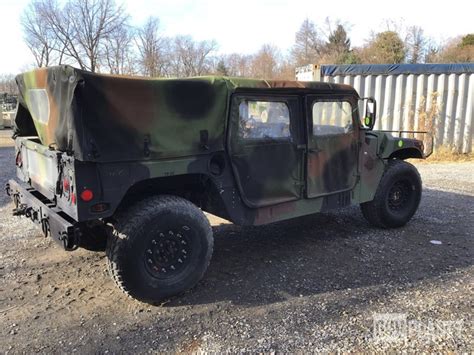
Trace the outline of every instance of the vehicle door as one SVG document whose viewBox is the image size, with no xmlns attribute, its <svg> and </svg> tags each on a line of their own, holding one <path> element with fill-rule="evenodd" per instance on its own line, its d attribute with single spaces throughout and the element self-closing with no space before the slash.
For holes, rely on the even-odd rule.
<svg viewBox="0 0 474 355">
<path fill-rule="evenodd" d="M 301 113 L 302 99 L 297 96 L 236 94 L 232 98 L 228 144 L 228 148 L 235 179 L 243 201 L 248 206 L 253 208 L 265 206 L 300 199 L 304 183 L 303 172 L 303 139 L 304 121 Z"/>
<path fill-rule="evenodd" d="M 347 191 L 353 188 L 357 181 L 358 137 L 357 110 L 357 103 L 353 97 L 316 96 L 307 95 L 306 102 L 308 149 L 307 158 L 306 197 L 311 198 Z"/>
</svg>

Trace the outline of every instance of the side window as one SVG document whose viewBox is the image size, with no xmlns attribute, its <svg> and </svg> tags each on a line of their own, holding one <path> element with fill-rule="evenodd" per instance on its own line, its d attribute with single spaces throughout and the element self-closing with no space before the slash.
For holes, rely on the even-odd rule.
<svg viewBox="0 0 474 355">
<path fill-rule="evenodd" d="M 343 134 L 353 132 L 352 107 L 348 101 L 321 101 L 313 103 L 312 111 L 313 131 L 313 135 L 318 136 Z"/>
<path fill-rule="evenodd" d="M 243 100 L 239 106 L 239 136 L 244 139 L 290 139 L 290 119 L 289 108 L 285 102 L 267 101 Z"/>
</svg>

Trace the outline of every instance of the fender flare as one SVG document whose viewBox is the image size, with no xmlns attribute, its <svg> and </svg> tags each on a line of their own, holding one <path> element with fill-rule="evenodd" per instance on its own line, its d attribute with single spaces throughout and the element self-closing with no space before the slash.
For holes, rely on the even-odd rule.
<svg viewBox="0 0 474 355">
<path fill-rule="evenodd" d="M 423 153 L 419 148 L 415 147 L 408 147 L 406 148 L 398 149 L 391 153 L 388 159 L 398 159 L 403 160 L 411 158 L 420 159 L 424 159 L 425 157 Z"/>
</svg>

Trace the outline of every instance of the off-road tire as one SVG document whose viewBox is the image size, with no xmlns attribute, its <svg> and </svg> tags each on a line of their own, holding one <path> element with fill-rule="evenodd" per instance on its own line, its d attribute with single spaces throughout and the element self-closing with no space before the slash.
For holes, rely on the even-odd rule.
<svg viewBox="0 0 474 355">
<path fill-rule="evenodd" d="M 81 234 L 79 243 L 79 247 L 83 248 L 90 251 L 103 252 L 106 250 L 106 247 L 108 236 L 107 226 L 101 226 L 97 225 L 92 227 L 81 227 Z"/>
<path fill-rule="evenodd" d="M 183 292 L 195 286 L 204 274 L 210 262 L 213 249 L 213 240 L 212 229 L 208 220 L 202 211 L 192 203 L 180 197 L 164 195 L 147 198 L 137 203 L 127 210 L 119 213 L 113 226 L 113 232 L 109 238 L 107 244 L 108 270 L 115 282 L 125 293 L 131 297 L 147 303 L 156 304 L 169 297 Z"/>
<path fill-rule="evenodd" d="M 420 203 L 422 191 L 422 184 L 420 176 L 417 170 L 413 165 L 401 160 L 390 160 L 386 167 L 373 200 L 360 204 L 362 213 L 369 223 L 377 227 L 384 228 L 396 228 L 405 225 L 414 215 Z"/>
</svg>

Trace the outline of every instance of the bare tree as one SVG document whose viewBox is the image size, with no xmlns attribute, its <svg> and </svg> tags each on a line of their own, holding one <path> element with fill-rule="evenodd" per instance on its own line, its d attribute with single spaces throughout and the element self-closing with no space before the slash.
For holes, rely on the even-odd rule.
<svg viewBox="0 0 474 355">
<path fill-rule="evenodd" d="M 424 34 L 424 30 L 418 26 L 411 26 L 407 28 L 407 33 L 405 41 L 407 57 L 407 62 L 412 63 L 420 63 L 424 59 L 427 52 L 427 47 L 428 41 Z"/>
<path fill-rule="evenodd" d="M 69 39 L 70 45 L 75 46 L 75 52 L 82 52 L 88 60 L 83 64 L 86 69 L 95 72 L 99 63 L 99 58 L 102 53 L 103 47 L 108 38 L 122 27 L 129 17 L 125 15 L 122 7 L 117 7 L 113 0 L 71 0 L 66 6 L 65 11 L 66 17 L 69 21 L 71 25 L 71 30 L 76 36 Z"/>
<path fill-rule="evenodd" d="M 292 49 L 292 55 L 294 62 L 298 65 L 304 65 L 317 62 L 321 54 L 321 50 L 323 45 L 323 42 L 318 33 L 318 31 L 314 23 L 308 19 L 305 19 L 302 24 L 300 28 L 295 35 L 295 43 Z"/>
<path fill-rule="evenodd" d="M 429 61 L 435 63 L 442 63 L 451 62 L 455 63 L 468 62 L 474 62 L 474 39 L 473 41 L 474 36 L 473 34 L 469 34 L 464 36 L 459 36 L 450 40 L 443 46 L 438 48 L 436 52 L 432 53 L 429 57 Z"/>
<path fill-rule="evenodd" d="M 212 64 L 212 54 L 217 48 L 217 43 L 214 41 L 195 41 L 189 36 L 177 36 L 174 41 L 173 56 L 173 75 L 186 77 L 203 75 L 211 72 Z"/>
<path fill-rule="evenodd" d="M 165 76 L 169 73 L 170 61 L 170 41 L 168 38 L 164 37 L 159 34 L 159 19 L 155 17 L 149 17 L 143 27 L 138 30 L 137 39 L 137 46 L 139 54 L 139 60 L 142 73 L 145 75 L 154 77 Z"/>
<path fill-rule="evenodd" d="M 295 66 L 291 59 L 292 58 L 289 58 L 285 59 L 279 60 L 277 72 L 274 78 L 276 79 L 283 80 L 295 80 Z"/>
<path fill-rule="evenodd" d="M 134 74 L 138 72 L 152 77 L 167 76 L 197 76 L 212 73 L 234 76 L 287 79 L 293 78 L 294 67 L 310 63 L 400 63 L 406 61 L 412 63 L 423 62 L 460 61 L 471 62 L 474 56 L 474 33 L 450 41 L 444 46 L 435 45 L 432 40 L 424 35 L 423 29 L 418 26 L 403 27 L 403 21 L 385 21 L 386 31 L 372 34 L 372 38 L 361 48 L 352 48 L 345 24 L 327 19 L 325 27 L 321 29 L 308 19 L 304 20 L 295 36 L 295 42 L 288 57 L 282 55 L 277 47 L 267 44 L 263 45 L 257 53 L 250 55 L 236 53 L 216 56 L 217 45 L 216 41 L 196 41 L 190 36 L 165 37 L 160 32 L 159 18 L 150 17 L 141 28 L 134 30 L 128 24 L 129 17 L 122 6 L 116 4 L 115 0 L 31 0 L 21 19 L 25 41 L 32 53 L 38 67 L 55 64 L 70 63 L 86 70 L 95 71 L 107 70 L 113 74 Z"/>
<path fill-rule="evenodd" d="M 253 57 L 249 55 L 245 55 L 237 53 L 233 53 L 224 57 L 224 62 L 227 68 L 228 75 L 231 76 L 242 77 L 246 77 L 250 76 L 250 64 Z"/>
<path fill-rule="evenodd" d="M 385 27 L 384 31 L 396 32 L 398 34 L 402 37 L 404 36 L 405 31 L 406 27 L 404 18 L 386 18 L 381 20 L 381 27 Z"/>
<path fill-rule="evenodd" d="M 17 94 L 18 91 L 15 79 L 15 76 L 12 74 L 0 74 L 0 93 L 6 93 L 12 95 Z"/>
<path fill-rule="evenodd" d="M 42 17 L 47 24 L 48 28 L 54 33 L 54 35 L 64 49 L 64 55 L 74 60 L 80 67 L 82 69 L 86 68 L 82 55 L 75 46 L 73 40 L 77 34 L 73 30 L 74 28 L 69 21 L 66 11 L 60 5 L 57 0 L 38 0 L 41 4 L 41 10 L 37 15 Z M 68 3 L 64 6 L 69 6 Z"/>
<path fill-rule="evenodd" d="M 114 32 L 126 23 L 128 17 L 121 6 L 117 6 L 113 0 L 69 0 L 62 9 L 57 0 L 43 0 L 43 16 L 47 22 L 49 27 L 58 39 L 66 49 L 66 54 L 74 60 L 81 68 L 95 72 L 100 65 L 99 60 L 104 50 L 105 43 Z"/>
<path fill-rule="evenodd" d="M 122 74 L 131 75 L 135 73 L 135 60 L 132 49 L 134 36 L 130 27 L 124 24 L 123 26 L 117 27 L 115 31 L 110 34 L 104 44 L 104 53 L 103 58 L 111 74 Z"/>
<path fill-rule="evenodd" d="M 437 44 L 433 42 L 429 42 L 431 43 L 428 43 L 426 53 L 424 58 L 424 62 L 427 63 L 434 63 L 436 62 L 440 52 L 441 47 Z"/>
<path fill-rule="evenodd" d="M 279 49 L 272 45 L 268 44 L 264 44 L 254 57 L 251 63 L 251 75 L 256 78 L 273 79 L 277 75 L 278 71 L 278 64 L 280 57 Z"/>
<path fill-rule="evenodd" d="M 61 63 L 63 48 L 54 32 L 49 25 L 44 15 L 47 4 L 44 0 L 35 0 L 28 5 L 21 17 L 21 24 L 23 29 L 25 42 L 33 55 L 37 66 L 40 67 L 47 66 L 55 62 Z"/>
</svg>

